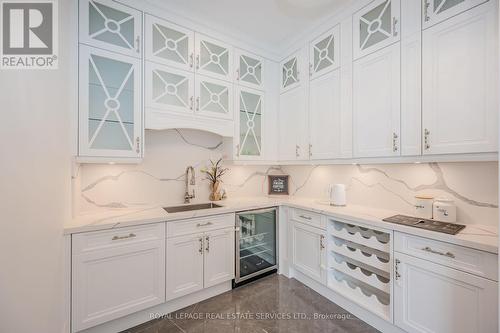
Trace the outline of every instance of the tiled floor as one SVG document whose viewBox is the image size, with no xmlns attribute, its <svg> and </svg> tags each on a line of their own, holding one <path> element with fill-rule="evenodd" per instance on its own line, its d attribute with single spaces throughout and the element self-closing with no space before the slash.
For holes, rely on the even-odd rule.
<svg viewBox="0 0 500 333">
<path fill-rule="evenodd" d="M 277 275 L 273 275 L 193 305 L 168 315 L 164 318 L 151 321 L 128 330 L 122 333 L 167 333 L 190 332 L 223 333 L 227 332 L 250 333 L 271 333 L 278 332 L 317 333 L 322 332 L 347 333 L 372 333 L 378 331 L 320 295 L 296 280 Z"/>
</svg>

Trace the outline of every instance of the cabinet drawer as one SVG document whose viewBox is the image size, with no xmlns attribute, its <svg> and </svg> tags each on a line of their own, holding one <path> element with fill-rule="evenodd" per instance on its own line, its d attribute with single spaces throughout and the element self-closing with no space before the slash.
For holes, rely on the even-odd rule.
<svg viewBox="0 0 500 333">
<path fill-rule="evenodd" d="M 293 220 L 297 221 L 316 227 L 324 229 L 326 229 L 326 222 L 324 216 L 320 214 L 300 209 L 292 209 L 292 211 L 291 216 Z"/>
<path fill-rule="evenodd" d="M 461 246 L 429 239 L 396 232 L 395 235 L 395 251 L 407 254 L 412 256 L 421 258 L 482 277 L 498 281 L 498 256 L 494 254 L 473 249 Z"/>
<path fill-rule="evenodd" d="M 114 248 L 146 241 L 160 240 L 165 238 L 165 223 L 155 223 L 151 224 L 131 227 L 118 228 L 110 230 L 99 231 L 77 234 L 72 236 L 72 254 L 75 255 L 86 252 Z"/>
<path fill-rule="evenodd" d="M 167 222 L 167 238 L 191 234 L 196 233 L 201 233 L 212 230 L 235 226 L 235 214 L 227 214 L 225 215 L 218 215 L 192 219 L 175 221 L 171 222 Z"/>
</svg>

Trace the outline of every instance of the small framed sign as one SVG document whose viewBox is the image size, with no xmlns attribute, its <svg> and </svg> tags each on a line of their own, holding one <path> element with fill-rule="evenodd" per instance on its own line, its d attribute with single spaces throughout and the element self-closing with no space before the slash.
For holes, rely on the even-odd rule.
<svg viewBox="0 0 500 333">
<path fill-rule="evenodd" d="M 280 195 L 288 195 L 289 193 L 289 176 L 287 175 L 268 175 L 268 179 L 269 187 L 268 194 L 271 195 L 275 194 Z"/>
</svg>

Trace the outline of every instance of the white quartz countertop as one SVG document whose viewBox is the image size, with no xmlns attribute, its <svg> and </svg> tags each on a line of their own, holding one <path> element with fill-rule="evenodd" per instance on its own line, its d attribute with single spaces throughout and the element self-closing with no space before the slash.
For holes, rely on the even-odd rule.
<svg viewBox="0 0 500 333">
<path fill-rule="evenodd" d="M 106 210 L 98 213 L 86 214 L 75 217 L 64 229 L 64 234 L 69 234 L 103 230 L 152 223 L 164 222 L 199 217 L 277 206 L 285 206 L 304 209 L 320 213 L 335 218 L 345 219 L 373 226 L 401 232 L 464 246 L 493 253 L 498 253 L 498 229 L 490 226 L 475 224 L 470 224 L 457 235 L 451 235 L 385 222 L 381 220 L 400 213 L 399 212 L 354 205 L 349 205 L 345 207 L 334 207 L 323 201 L 300 198 L 258 197 L 254 198 L 240 198 L 221 201 L 216 203 L 224 207 L 211 209 L 174 213 L 168 213 L 160 206 L 129 209 Z"/>
</svg>

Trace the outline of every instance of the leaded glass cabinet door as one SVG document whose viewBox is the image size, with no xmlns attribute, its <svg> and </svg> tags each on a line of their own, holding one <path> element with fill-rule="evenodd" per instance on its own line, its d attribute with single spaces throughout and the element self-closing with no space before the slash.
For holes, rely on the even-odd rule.
<svg viewBox="0 0 500 333">
<path fill-rule="evenodd" d="M 480 4 L 489 1 L 487 0 L 423 0 L 423 27 L 426 28 L 449 18 L 460 13 L 470 9 Z"/>
<path fill-rule="evenodd" d="M 224 81 L 204 76 L 198 75 L 196 77 L 195 91 L 196 89 L 195 112 L 198 114 L 216 118 L 229 119 L 233 119 L 233 111 L 232 113 L 233 106 L 232 91 L 233 87 L 232 84 Z"/>
<path fill-rule="evenodd" d="M 340 44 L 340 29 L 338 25 L 330 31 L 320 36 L 310 43 L 310 47 L 309 62 L 309 71 L 311 79 L 315 78 L 333 70 L 340 66 L 340 54 L 339 50 Z"/>
<path fill-rule="evenodd" d="M 253 54 L 240 50 L 236 50 L 236 82 L 240 85 L 256 89 L 264 89 L 264 84 L 263 80 L 264 76 L 264 59 Z"/>
<path fill-rule="evenodd" d="M 236 159 L 258 159 L 262 157 L 263 153 L 262 149 L 263 145 L 263 128 L 264 93 L 253 89 L 241 88 L 238 91 L 237 101 L 238 113 L 236 125 L 238 136 L 236 148 Z"/>
<path fill-rule="evenodd" d="M 145 52 L 147 60 L 189 71 L 194 70 L 194 32 L 185 28 L 181 27 L 169 22 L 149 15 L 145 15 Z"/>
<path fill-rule="evenodd" d="M 399 30 L 400 25 L 399 21 L 400 17 L 400 0 L 376 0 L 353 15 L 353 38 L 354 58 L 356 59 L 380 49 L 400 40 L 400 35 Z"/>
<path fill-rule="evenodd" d="M 79 77 L 79 156 L 125 157 L 141 157 L 142 152 L 141 79 L 141 61 L 135 58 L 121 55 L 112 52 L 81 45 L 80 50 Z"/>
<path fill-rule="evenodd" d="M 80 42 L 83 43 L 134 57 L 141 57 L 142 51 L 142 12 L 110 0 L 80 0 L 79 17 L 80 23 L 79 30 Z"/>
<path fill-rule="evenodd" d="M 233 81 L 233 60 L 232 47 L 229 45 L 217 40 L 201 34 L 196 34 L 196 55 L 195 64 L 197 73 L 228 81 Z"/>
<path fill-rule="evenodd" d="M 194 73 L 180 70 L 174 68 L 153 63 L 148 61 L 146 62 L 145 89 L 145 93 L 146 107 L 164 111 L 178 112 L 185 114 L 191 114 L 194 110 Z"/>
<path fill-rule="evenodd" d="M 299 52 L 287 58 L 281 62 L 280 67 L 281 92 L 284 92 L 297 86 L 300 84 L 300 57 Z"/>
</svg>

